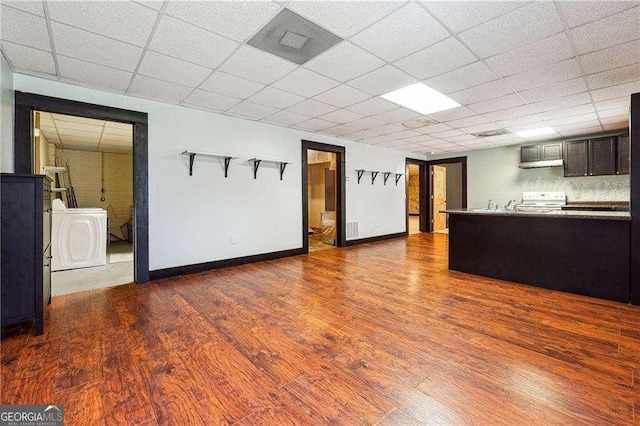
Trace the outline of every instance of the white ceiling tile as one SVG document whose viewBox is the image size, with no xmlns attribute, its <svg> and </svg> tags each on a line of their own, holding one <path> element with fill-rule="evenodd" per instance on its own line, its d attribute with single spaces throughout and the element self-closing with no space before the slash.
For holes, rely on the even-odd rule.
<svg viewBox="0 0 640 426">
<path fill-rule="evenodd" d="M 158 13 L 155 11 L 132 2 L 116 1 L 53 1 L 47 3 L 51 20 L 59 22 L 142 47 L 146 45 L 157 17 Z"/>
<path fill-rule="evenodd" d="M 460 3 L 451 1 L 423 1 L 424 5 L 429 9 L 449 27 L 453 31 L 457 33 L 487 21 L 491 19 L 506 13 L 522 5 L 522 2 L 512 1 L 481 1 L 465 2 L 463 7 Z"/>
<path fill-rule="evenodd" d="M 164 0 L 134 0 L 135 2 L 143 5 L 156 10 L 160 10 L 163 6 Z"/>
<path fill-rule="evenodd" d="M 476 62 L 427 80 L 424 83 L 430 87 L 442 93 L 450 93 L 471 87 L 491 81 L 497 78 L 496 74 L 492 71 L 480 61 Z"/>
<path fill-rule="evenodd" d="M 404 139 L 405 141 L 413 143 L 425 143 L 433 140 L 434 139 L 430 136 L 429 136 L 421 134 L 419 135 Z"/>
<path fill-rule="evenodd" d="M 296 123 L 295 127 L 305 130 L 314 131 L 319 131 L 331 127 L 335 126 L 335 123 L 330 122 L 320 119 L 314 118 L 297 124 Z"/>
<path fill-rule="evenodd" d="M 581 72 L 577 61 L 574 58 L 537 68 L 507 77 L 506 76 L 505 81 L 518 91 L 522 91 L 558 82 L 572 79 L 581 76 Z"/>
<path fill-rule="evenodd" d="M 352 38 L 352 42 L 388 61 L 393 61 L 433 44 L 452 35 L 422 8 L 414 3 L 409 3 L 363 31 Z"/>
<path fill-rule="evenodd" d="M 505 129 L 509 131 L 509 132 L 514 133 L 527 130 L 536 129 L 545 127 L 549 127 L 549 124 L 542 121 L 538 121 L 536 122 L 528 123 L 519 125 L 511 126 L 510 126 Z"/>
<path fill-rule="evenodd" d="M 527 105 L 522 105 L 522 106 L 501 110 L 492 112 L 484 113 L 483 116 L 489 120 L 493 121 L 509 119 L 529 115 L 534 114 L 537 112 Z"/>
<path fill-rule="evenodd" d="M 251 47 L 244 45 L 223 64 L 220 70 L 239 77 L 265 84 L 269 84 L 281 78 L 297 67 L 293 63 Z"/>
<path fill-rule="evenodd" d="M 406 130 L 405 128 L 400 125 L 394 124 L 385 124 L 385 125 L 374 128 L 370 130 L 377 132 L 380 135 L 388 135 L 393 133 L 397 133 Z"/>
<path fill-rule="evenodd" d="M 344 38 L 349 37 L 377 21 L 397 8 L 401 5 L 401 3 L 392 1 L 369 1 L 365 3 L 358 1 L 334 1 L 330 2 L 322 1 L 292 1 L 287 4 L 288 8 Z"/>
<path fill-rule="evenodd" d="M 588 114 L 583 114 L 572 116 L 554 119 L 549 119 L 545 120 L 551 127 L 560 126 L 576 123 L 586 122 L 591 121 L 599 119 L 598 118 L 595 113 L 586 113 Z"/>
<path fill-rule="evenodd" d="M 135 71 L 143 50 L 138 47 L 81 30 L 53 22 L 51 24 L 57 53 L 63 55 L 127 71 Z"/>
<path fill-rule="evenodd" d="M 336 110 L 339 108 L 327 104 L 310 99 L 309 99 L 302 102 L 291 107 L 287 108 L 287 111 L 312 117 L 317 117 Z"/>
<path fill-rule="evenodd" d="M 640 40 L 635 40 L 630 42 L 580 56 L 581 62 L 586 74 L 590 74 L 640 62 Z"/>
<path fill-rule="evenodd" d="M 571 35 L 579 53 L 584 54 L 605 48 L 628 42 L 640 38 L 640 31 L 638 25 L 640 21 L 640 6 L 612 16 L 577 27 L 571 30 Z"/>
<path fill-rule="evenodd" d="M 591 102 L 591 99 L 588 92 L 584 92 L 557 98 L 551 99 L 533 103 L 530 106 L 538 112 L 549 111 L 564 108 L 585 104 Z"/>
<path fill-rule="evenodd" d="M 509 95 L 499 98 L 491 100 L 484 101 L 476 104 L 469 105 L 468 107 L 476 112 L 480 114 L 521 106 L 525 103 L 519 96 L 514 94 L 513 95 Z"/>
<path fill-rule="evenodd" d="M 441 139 L 445 139 L 453 137 L 467 136 L 464 132 L 457 130 L 453 129 L 455 130 L 450 130 L 442 132 L 439 132 L 431 134 L 432 137 Z"/>
<path fill-rule="evenodd" d="M 342 124 L 362 118 L 360 114 L 344 109 L 340 109 L 321 116 L 319 118 L 339 124 Z"/>
<path fill-rule="evenodd" d="M 382 135 L 362 140 L 362 142 L 369 144 L 375 145 L 393 140 L 393 138 L 391 138 L 385 135 Z"/>
<path fill-rule="evenodd" d="M 312 71 L 303 68 L 299 68 L 272 84 L 272 86 L 306 97 L 312 97 L 316 95 L 339 85 L 340 83 L 334 80 L 330 79 Z"/>
<path fill-rule="evenodd" d="M 371 97 L 370 95 L 357 89 L 345 85 L 341 85 L 334 88 L 315 97 L 316 100 L 330 104 L 342 108 L 362 101 Z"/>
<path fill-rule="evenodd" d="M 512 94 L 513 92 L 502 80 L 496 80 L 486 83 L 456 92 L 447 95 L 461 104 L 466 104 L 475 103 L 507 95 L 508 94 Z"/>
<path fill-rule="evenodd" d="M 353 133 L 353 130 L 347 125 L 341 124 L 343 125 L 338 125 L 333 127 L 322 130 L 322 133 L 325 134 L 335 136 L 341 136 L 345 135 L 349 133 Z"/>
<path fill-rule="evenodd" d="M 548 99 L 560 98 L 566 96 L 587 91 L 586 81 L 581 77 L 570 80 L 563 81 L 518 92 L 528 103 L 536 102 Z"/>
<path fill-rule="evenodd" d="M 399 132 L 391 133 L 386 136 L 388 136 L 396 139 L 396 140 L 420 136 L 421 134 L 415 131 L 406 129 Z"/>
<path fill-rule="evenodd" d="M 616 130 L 621 129 L 628 127 L 628 123 L 622 122 L 619 123 L 603 125 L 603 129 L 606 131 Z"/>
<path fill-rule="evenodd" d="M 637 2 L 627 1 L 595 1 L 562 1 L 557 3 L 569 27 L 571 28 L 612 15 L 637 5 Z"/>
<path fill-rule="evenodd" d="M 610 99 L 617 98 L 624 96 L 629 96 L 634 93 L 640 92 L 640 81 L 636 81 L 634 82 L 626 83 L 624 84 L 601 89 L 593 90 L 591 92 L 594 102 L 602 101 Z"/>
<path fill-rule="evenodd" d="M 393 63 L 401 69 L 419 79 L 426 79 L 450 71 L 477 60 L 475 56 L 453 37 L 426 48 Z M 438 57 L 438 61 L 433 59 Z"/>
<path fill-rule="evenodd" d="M 373 95 L 381 95 L 415 83 L 418 80 L 390 65 L 387 65 L 348 82 L 349 85 L 357 88 Z"/>
<path fill-rule="evenodd" d="M 591 120 L 585 121 L 565 124 L 563 125 L 558 125 L 553 128 L 558 132 L 564 132 L 570 130 L 584 129 L 589 128 L 598 127 L 600 124 L 598 120 Z"/>
<path fill-rule="evenodd" d="M 61 77 L 72 80 L 91 84 L 93 85 L 107 87 L 123 91 L 127 89 L 133 75 L 131 72 L 123 71 L 63 56 L 58 54 L 58 64 Z"/>
<path fill-rule="evenodd" d="M 569 117 L 578 115 L 591 113 L 595 111 L 593 105 L 590 103 L 582 105 L 576 106 L 548 111 L 540 113 L 540 117 L 541 117 L 545 120 L 550 120 L 557 119 L 565 117 Z"/>
<path fill-rule="evenodd" d="M 55 66 L 52 53 L 45 51 L 4 41 L 2 43 L 2 47 L 10 63 L 12 64 L 14 71 L 27 70 L 56 75 Z"/>
<path fill-rule="evenodd" d="M 19 10 L 13 9 L 1 4 L 0 7 L 0 26 L 2 29 L 1 35 L 2 39 L 8 41 L 27 46 L 50 51 L 51 47 L 48 30 L 45 19 Z"/>
<path fill-rule="evenodd" d="M 350 43 L 345 41 L 307 62 L 304 66 L 314 71 L 342 82 L 350 80 L 382 66 L 385 62 L 366 51 Z"/>
<path fill-rule="evenodd" d="M 445 122 L 459 119 L 475 115 L 476 113 L 465 107 L 460 106 L 452 109 L 439 112 L 427 115 L 428 117 L 435 120 L 439 122 Z"/>
<path fill-rule="evenodd" d="M 227 111 L 232 114 L 254 119 L 261 119 L 273 114 L 279 111 L 278 109 L 269 106 L 257 104 L 247 101 L 243 101 Z"/>
<path fill-rule="evenodd" d="M 179 103 L 193 90 L 188 87 L 151 78 L 140 75 L 136 75 L 127 93 L 133 95 L 171 103 Z"/>
<path fill-rule="evenodd" d="M 595 126 L 593 127 L 585 128 L 571 129 L 557 132 L 563 137 L 578 136 L 587 135 L 595 133 L 602 132 L 603 128 L 600 126 Z"/>
<path fill-rule="evenodd" d="M 525 124 L 536 123 L 541 121 L 541 116 L 537 114 L 533 114 L 531 115 L 523 116 L 507 119 L 495 121 L 496 124 L 503 128 L 517 126 Z"/>
<path fill-rule="evenodd" d="M 290 93 L 271 87 L 267 87 L 249 98 L 247 99 L 254 103 L 270 106 L 276 108 L 283 109 L 291 106 L 304 100 L 303 97 Z"/>
<path fill-rule="evenodd" d="M 476 115 L 464 118 L 447 122 L 446 124 L 452 128 L 457 129 L 488 123 L 489 121 L 484 117 L 480 115 Z"/>
<path fill-rule="evenodd" d="M 630 109 L 627 105 L 626 107 L 622 107 L 613 109 L 609 109 L 604 111 L 600 111 L 599 110 L 598 115 L 602 122 L 603 122 L 604 125 L 606 123 L 601 119 L 605 119 L 607 118 L 625 116 L 628 118 L 630 113 Z"/>
<path fill-rule="evenodd" d="M 478 138 L 475 136 L 467 134 L 463 134 L 463 135 L 448 137 L 444 139 L 448 142 L 469 144 L 478 141 Z"/>
<path fill-rule="evenodd" d="M 398 105 L 378 97 L 374 97 L 365 101 L 347 107 L 347 109 L 358 113 L 364 116 L 367 116 L 388 111 L 394 109 L 398 108 Z"/>
<path fill-rule="evenodd" d="M 309 118 L 308 116 L 297 114 L 287 111 L 280 111 L 262 120 L 265 121 L 285 125 L 292 125 L 308 120 Z"/>
<path fill-rule="evenodd" d="M 382 121 L 386 123 L 399 123 L 409 119 L 422 116 L 420 114 L 414 111 L 402 107 L 394 110 L 389 111 L 377 114 L 372 116 L 372 118 Z"/>
<path fill-rule="evenodd" d="M 54 114 L 49 114 L 55 122 L 61 121 L 74 122 L 86 124 L 99 126 L 103 125 L 104 121 L 100 120 L 82 117 L 60 114 L 52 113 Z M 46 117 L 47 113 L 43 113 L 43 117 Z"/>
<path fill-rule="evenodd" d="M 358 140 L 371 138 L 377 136 L 378 134 L 371 129 L 365 129 L 367 130 L 362 130 L 352 133 L 348 135 L 349 139 L 354 140 Z"/>
<path fill-rule="evenodd" d="M 562 60 L 574 57 L 574 53 L 569 40 L 564 32 L 562 32 L 530 44 L 486 59 L 487 65 L 500 76 L 506 76 L 515 74 L 546 65 L 552 64 Z"/>
<path fill-rule="evenodd" d="M 432 134 L 448 130 L 452 130 L 452 127 L 449 126 L 441 123 L 437 124 L 436 124 L 420 128 L 415 130 L 423 134 Z"/>
<path fill-rule="evenodd" d="M 639 63 L 623 67 L 602 72 L 586 76 L 587 83 L 591 90 L 622 84 L 634 81 L 640 81 L 640 61 Z"/>
<path fill-rule="evenodd" d="M 610 109 L 625 108 L 629 108 L 630 104 L 630 96 L 622 96 L 622 97 L 610 99 L 603 101 L 593 103 L 595 107 L 598 112 L 605 111 Z"/>
<path fill-rule="evenodd" d="M 197 89 L 184 100 L 183 103 L 217 111 L 225 111 L 238 104 L 241 101 L 238 99 L 218 94 Z"/>
<path fill-rule="evenodd" d="M 605 125 L 620 124 L 624 126 L 622 127 L 627 127 L 629 124 L 629 115 L 618 115 L 620 116 L 605 117 L 601 118 L 600 121 L 604 127 Z"/>
<path fill-rule="evenodd" d="M 99 135 L 103 132 L 104 122 L 96 122 L 99 124 L 95 125 L 87 124 L 69 121 L 56 120 L 55 123 L 57 129 L 60 134 L 82 136 L 86 133 L 95 133 Z M 91 136 L 94 137 L 95 135 Z"/>
<path fill-rule="evenodd" d="M 3 0 L 2 4 L 10 7 L 41 16 L 44 16 L 43 2 L 40 0 L 26 1 L 22 0 L 14 1 Z"/>
<path fill-rule="evenodd" d="M 244 99 L 256 93 L 266 86 L 222 72 L 215 72 L 199 86 L 201 89 L 235 98 Z"/>
<path fill-rule="evenodd" d="M 155 32 L 149 48 L 155 51 L 211 68 L 216 68 L 227 58 L 232 54 L 239 44 L 228 39 L 165 15 L 161 20 Z"/>
<path fill-rule="evenodd" d="M 564 30 L 553 2 L 531 2 L 522 7 L 459 34 L 462 41 L 479 56 L 484 58 L 507 51 L 559 32 Z"/>
<path fill-rule="evenodd" d="M 234 1 L 172 1 L 168 3 L 165 13 L 238 41 L 244 41 L 263 26 L 274 16 L 281 6 L 272 1 L 248 1 L 244 2 Z"/>
<path fill-rule="evenodd" d="M 213 71 L 210 69 L 151 51 L 147 51 L 138 71 L 140 74 L 159 79 L 191 87 L 196 87 Z"/>
</svg>

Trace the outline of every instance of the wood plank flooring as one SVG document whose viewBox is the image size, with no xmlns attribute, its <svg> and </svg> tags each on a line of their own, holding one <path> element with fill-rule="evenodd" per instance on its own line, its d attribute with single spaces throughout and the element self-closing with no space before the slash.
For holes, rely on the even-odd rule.
<svg viewBox="0 0 640 426">
<path fill-rule="evenodd" d="M 128 285 L 56 297 L 47 313 L 45 334 L 37 337 L 18 329 L 8 330 L 1 343 L 1 403 L 6 404 L 58 403 L 65 406 L 67 424 L 140 424 L 149 425 L 206 424 L 273 425 L 296 424 L 370 424 L 391 425 L 443 424 L 640 424 L 640 307 L 541 289 L 447 271 L 447 235 L 416 234 L 410 237 L 152 282 L 145 285 Z"/>
</svg>

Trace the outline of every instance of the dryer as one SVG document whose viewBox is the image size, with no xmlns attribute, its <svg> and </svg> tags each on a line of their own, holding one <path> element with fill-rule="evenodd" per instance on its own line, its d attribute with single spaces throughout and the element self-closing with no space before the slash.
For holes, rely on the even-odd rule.
<svg viewBox="0 0 640 426">
<path fill-rule="evenodd" d="M 52 257 L 51 261 L 52 271 L 56 271 L 106 265 L 107 212 L 103 209 L 97 208 L 66 208 L 60 200 L 54 200 L 52 211 L 52 224 L 51 253 Z"/>
</svg>

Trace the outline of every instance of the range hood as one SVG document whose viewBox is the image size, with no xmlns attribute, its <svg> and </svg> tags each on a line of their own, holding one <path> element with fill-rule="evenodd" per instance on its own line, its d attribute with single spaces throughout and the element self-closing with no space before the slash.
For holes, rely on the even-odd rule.
<svg viewBox="0 0 640 426">
<path fill-rule="evenodd" d="M 553 160 L 549 160 L 529 161 L 520 163 L 519 167 L 523 169 L 533 168 L 554 167 L 563 167 L 563 159 L 555 159 Z"/>
</svg>

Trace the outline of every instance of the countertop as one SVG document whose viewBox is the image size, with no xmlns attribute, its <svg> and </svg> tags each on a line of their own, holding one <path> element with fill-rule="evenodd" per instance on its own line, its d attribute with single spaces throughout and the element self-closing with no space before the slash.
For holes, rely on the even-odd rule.
<svg viewBox="0 0 640 426">
<path fill-rule="evenodd" d="M 482 209 L 451 209 L 440 211 L 444 213 L 466 215 L 502 216 L 513 216 L 522 217 L 545 218 L 576 219 L 618 220 L 623 221 L 631 221 L 631 216 L 629 212 L 599 211 L 577 211 L 569 210 L 545 212 L 516 212 L 512 210 L 504 211 L 498 211 Z"/>
</svg>

